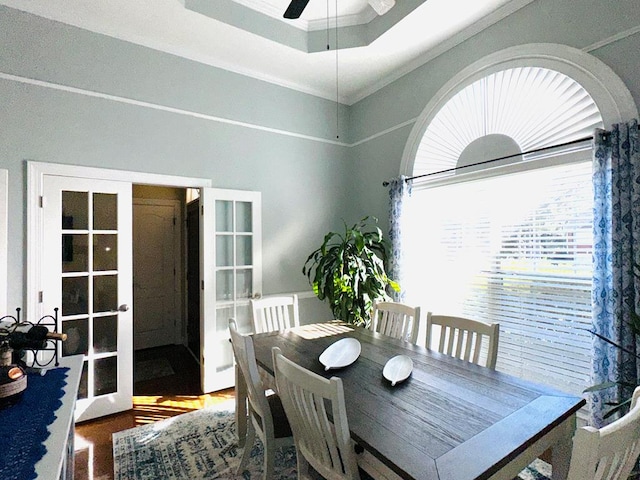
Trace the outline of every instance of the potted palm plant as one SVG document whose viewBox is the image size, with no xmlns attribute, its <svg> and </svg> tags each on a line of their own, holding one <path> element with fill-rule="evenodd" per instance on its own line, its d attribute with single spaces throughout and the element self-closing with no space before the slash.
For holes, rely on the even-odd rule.
<svg viewBox="0 0 640 480">
<path fill-rule="evenodd" d="M 315 293 L 320 300 L 327 300 L 335 318 L 357 325 L 367 325 L 370 320 L 370 315 L 374 301 L 390 300 L 390 291 L 399 291 L 399 285 L 387 275 L 385 265 L 387 260 L 389 248 L 375 217 L 365 217 L 353 226 L 344 225 L 344 232 L 330 232 L 325 235 L 322 245 L 310 254 L 301 270 L 307 277 Z"/>
</svg>

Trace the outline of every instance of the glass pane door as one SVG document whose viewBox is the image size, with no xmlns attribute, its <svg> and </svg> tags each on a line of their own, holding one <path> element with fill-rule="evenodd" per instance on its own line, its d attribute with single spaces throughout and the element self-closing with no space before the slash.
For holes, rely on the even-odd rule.
<svg viewBox="0 0 640 480">
<path fill-rule="evenodd" d="M 59 326 L 68 339 L 61 344 L 61 356 L 83 355 L 84 363 L 78 396 L 77 420 L 85 420 L 131 408 L 132 384 L 131 312 L 128 307 L 131 297 L 131 185 L 118 182 L 72 179 L 61 177 L 45 177 L 45 200 L 44 219 L 50 242 L 45 242 L 47 253 L 44 259 L 43 311 L 60 307 Z"/>
<path fill-rule="evenodd" d="M 205 208 L 201 244 L 209 252 L 203 252 L 202 272 L 204 281 L 203 310 L 201 330 L 203 334 L 202 353 L 204 363 L 202 384 L 205 392 L 231 387 L 234 383 L 233 354 L 229 343 L 228 320 L 235 317 L 241 332 L 251 332 L 249 300 L 254 294 L 261 292 L 261 232 L 260 193 L 254 192 L 205 189 L 200 201 Z M 213 213 L 208 222 L 212 228 L 206 229 L 207 212 Z"/>
</svg>

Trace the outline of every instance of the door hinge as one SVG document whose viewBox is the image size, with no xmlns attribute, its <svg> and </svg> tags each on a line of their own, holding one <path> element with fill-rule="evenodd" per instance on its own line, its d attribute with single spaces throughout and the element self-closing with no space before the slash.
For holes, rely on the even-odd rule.
<svg viewBox="0 0 640 480">
<path fill-rule="evenodd" d="M 204 282 L 202 279 L 201 284 L 201 290 L 204 290 Z"/>
<path fill-rule="evenodd" d="M 39 291 L 38 294 L 38 301 L 39 303 L 43 303 L 43 291 Z"/>
<path fill-rule="evenodd" d="M 44 207 L 44 196 L 40 196 L 39 199 L 39 207 L 42 208 Z"/>
<path fill-rule="evenodd" d="M 173 218 L 173 226 L 176 226 L 177 220 L 175 216 Z"/>
<path fill-rule="evenodd" d="M 204 205 L 202 205 L 201 208 L 201 215 L 204 216 Z"/>
</svg>

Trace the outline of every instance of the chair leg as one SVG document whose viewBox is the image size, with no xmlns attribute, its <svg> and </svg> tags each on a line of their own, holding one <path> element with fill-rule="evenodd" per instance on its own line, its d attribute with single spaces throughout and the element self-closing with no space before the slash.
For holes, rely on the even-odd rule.
<svg viewBox="0 0 640 480">
<path fill-rule="evenodd" d="M 309 472 L 309 464 L 305 458 L 300 453 L 296 447 L 297 467 L 298 479 L 306 480 L 311 478 Z"/>
<path fill-rule="evenodd" d="M 275 454 L 274 441 L 265 438 L 263 442 L 264 446 L 264 474 L 263 478 L 266 480 L 271 480 L 273 477 L 274 468 L 275 460 Z"/>
<path fill-rule="evenodd" d="M 255 441 L 256 432 L 252 421 L 249 419 L 247 426 L 247 430 L 244 444 L 244 448 L 241 460 L 236 471 L 237 475 L 241 474 L 244 470 L 244 468 L 248 461 Z"/>
</svg>

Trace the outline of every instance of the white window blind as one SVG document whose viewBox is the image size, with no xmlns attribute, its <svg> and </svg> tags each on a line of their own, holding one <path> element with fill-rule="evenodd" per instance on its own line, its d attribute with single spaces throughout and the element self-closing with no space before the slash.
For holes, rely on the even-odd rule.
<svg viewBox="0 0 640 480">
<path fill-rule="evenodd" d="M 590 151 L 586 151 L 582 162 L 423 189 L 415 186 L 412 198 L 407 202 L 403 237 L 406 301 L 432 313 L 459 315 L 491 322 L 499 322 L 501 326 L 497 369 L 578 395 L 589 385 L 591 335 L 587 330 L 591 324 L 592 193 Z"/>
</svg>

